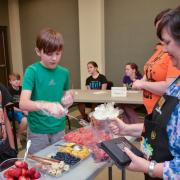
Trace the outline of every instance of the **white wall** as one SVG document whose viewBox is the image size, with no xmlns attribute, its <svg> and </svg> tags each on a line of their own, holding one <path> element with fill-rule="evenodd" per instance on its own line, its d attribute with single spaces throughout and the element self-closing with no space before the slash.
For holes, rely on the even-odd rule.
<svg viewBox="0 0 180 180">
<path fill-rule="evenodd" d="M 105 70 L 105 65 L 104 44 L 104 0 L 79 0 L 79 30 L 80 50 L 80 70 L 81 84 L 81 88 L 84 89 L 85 87 L 85 81 L 86 79 L 89 75 L 87 71 L 87 63 L 90 61 L 94 61 L 98 64 L 99 70 L 100 72 L 104 74 Z"/>
</svg>

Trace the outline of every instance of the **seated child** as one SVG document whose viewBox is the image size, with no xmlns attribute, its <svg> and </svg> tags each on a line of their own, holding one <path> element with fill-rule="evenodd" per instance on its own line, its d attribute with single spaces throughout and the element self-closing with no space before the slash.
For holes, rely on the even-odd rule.
<svg viewBox="0 0 180 180">
<path fill-rule="evenodd" d="M 86 80 L 86 85 L 87 89 L 92 90 L 90 89 L 103 90 L 107 89 L 107 82 L 108 84 L 106 77 L 104 75 L 100 74 L 98 70 L 98 66 L 96 62 L 92 61 L 88 62 L 87 66 L 88 72 L 90 75 Z M 88 118 L 88 117 L 85 111 L 85 107 L 88 106 L 86 107 L 91 107 L 92 109 L 93 110 L 96 106 L 98 104 L 92 103 L 93 104 L 89 103 L 79 103 L 78 106 L 80 112 L 82 117 L 82 119 L 89 121 Z"/>
<path fill-rule="evenodd" d="M 137 79 L 141 79 L 142 77 L 141 73 L 139 72 L 138 67 L 135 63 L 127 63 L 125 66 L 125 74 L 123 78 L 123 85 L 127 87 L 127 88 L 129 91 L 132 87 L 133 82 Z M 138 106 L 134 105 L 123 104 L 121 108 L 124 110 L 123 118 L 125 122 L 130 124 L 133 123 L 138 123 L 139 121 L 139 119 L 137 113 L 135 112 L 135 108 Z"/>
<path fill-rule="evenodd" d="M 123 83 L 125 87 L 126 85 L 127 89 L 131 89 L 132 87 L 133 82 L 138 79 L 142 79 L 142 76 L 138 69 L 138 66 L 134 63 L 127 63 L 125 66 L 125 74 L 123 78 Z"/>
<path fill-rule="evenodd" d="M 19 100 L 22 88 L 21 85 L 21 78 L 19 74 L 13 73 L 9 75 L 9 81 L 10 87 L 9 85 L 8 89 L 12 97 L 12 101 L 15 102 L 19 102 Z M 19 148 L 22 146 L 20 142 L 20 140 L 22 133 L 26 131 L 27 127 L 27 117 L 26 119 L 27 112 L 23 111 L 22 112 L 19 108 L 15 108 L 14 111 L 15 120 L 17 121 L 19 125 L 18 127 L 17 140 Z M 10 113 L 7 115 L 12 116 Z"/>
</svg>

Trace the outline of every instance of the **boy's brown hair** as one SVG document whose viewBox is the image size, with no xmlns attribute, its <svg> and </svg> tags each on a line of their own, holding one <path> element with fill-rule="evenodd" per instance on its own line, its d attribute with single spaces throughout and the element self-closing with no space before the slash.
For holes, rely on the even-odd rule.
<svg viewBox="0 0 180 180">
<path fill-rule="evenodd" d="M 48 29 L 43 29 L 38 35 L 36 41 L 36 47 L 41 51 L 42 49 L 45 54 L 50 53 L 56 51 L 62 51 L 64 45 L 64 41 L 62 35 L 58 32 L 50 28 L 46 28 Z"/>
<path fill-rule="evenodd" d="M 15 80 L 13 79 L 20 80 L 21 78 L 20 74 L 16 73 L 11 73 L 9 76 L 9 80 Z"/>
</svg>

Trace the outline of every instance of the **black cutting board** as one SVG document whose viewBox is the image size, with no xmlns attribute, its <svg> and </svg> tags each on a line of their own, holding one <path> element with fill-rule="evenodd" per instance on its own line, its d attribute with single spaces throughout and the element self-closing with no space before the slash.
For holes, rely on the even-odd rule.
<svg viewBox="0 0 180 180">
<path fill-rule="evenodd" d="M 140 157 L 144 157 L 144 154 L 131 143 L 124 137 L 119 137 L 111 140 L 105 141 L 104 141 L 98 144 L 98 148 L 99 147 L 105 151 L 108 154 L 118 167 L 118 168 L 122 169 L 123 168 L 131 162 L 131 160 L 123 150 L 124 147 L 126 147 L 128 148 L 134 153 L 138 156 Z"/>
</svg>

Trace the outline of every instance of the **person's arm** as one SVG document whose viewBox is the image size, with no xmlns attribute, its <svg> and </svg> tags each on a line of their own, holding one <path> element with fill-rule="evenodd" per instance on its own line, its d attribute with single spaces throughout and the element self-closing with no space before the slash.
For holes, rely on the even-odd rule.
<svg viewBox="0 0 180 180">
<path fill-rule="evenodd" d="M 113 133 L 117 135 L 128 136 L 140 137 L 142 133 L 144 125 L 143 123 L 133 124 L 127 124 L 122 121 L 122 120 L 117 118 L 115 124 L 114 122 L 110 124 L 110 127 Z"/>
<path fill-rule="evenodd" d="M 131 159 L 131 163 L 127 166 L 127 169 L 134 171 L 146 173 L 148 173 L 149 169 L 150 161 L 147 160 L 143 158 L 137 156 L 131 151 L 127 148 L 124 148 L 125 152 L 129 157 Z M 152 174 L 153 177 L 157 177 L 162 178 L 163 176 L 163 163 L 157 163 L 155 166 L 153 171 Z"/>
<path fill-rule="evenodd" d="M 91 90 L 90 85 L 89 87 L 90 81 L 91 80 L 89 80 L 91 76 L 87 78 L 86 81 L 85 85 L 86 85 L 87 90 Z"/>
<path fill-rule="evenodd" d="M 103 84 L 102 85 L 101 90 L 106 90 L 107 88 L 107 83 Z"/>
<path fill-rule="evenodd" d="M 139 89 L 144 89 L 153 93 L 157 95 L 161 95 L 160 96 L 164 94 L 169 85 L 171 84 L 174 79 L 175 81 L 175 78 L 168 78 L 164 81 L 154 82 L 150 82 L 142 80 L 137 80 L 134 82 L 132 87 L 136 89 L 136 88 Z"/>
<path fill-rule="evenodd" d="M 30 99 L 31 95 L 31 91 L 29 90 L 22 90 L 22 92 L 20 98 L 20 104 L 19 104 L 21 109 L 24 111 L 45 111 L 49 113 L 50 115 L 51 116 L 55 116 L 53 117 L 59 118 L 65 115 L 65 110 L 61 104 L 57 102 L 43 102 L 33 101 Z"/>
<path fill-rule="evenodd" d="M 136 124 L 126 124 L 126 128 L 124 134 L 125 135 L 137 137 L 140 137 L 142 133 L 144 125 L 143 123 L 140 123 Z"/>
<path fill-rule="evenodd" d="M 19 106 L 21 110 L 26 111 L 37 111 L 41 110 L 41 103 L 39 102 L 33 101 L 29 98 L 31 98 L 31 91 L 29 90 L 22 90 L 20 98 Z"/>
<path fill-rule="evenodd" d="M 140 80 L 147 81 L 146 75 L 143 75 L 142 79 Z"/>
<path fill-rule="evenodd" d="M 87 87 L 87 90 L 91 90 L 90 86 L 89 85 L 85 86 Z"/>
<path fill-rule="evenodd" d="M 3 96 L 2 98 L 1 90 L 0 91 L 0 122 L 2 123 L 1 127 L 2 125 L 2 135 L 3 139 L 6 139 L 8 135 L 8 137 L 10 146 L 11 146 L 11 148 L 15 149 L 14 139 L 13 136 L 11 124 L 9 121 L 6 111 L 7 110 L 3 107 L 2 103 L 2 99 L 5 97 Z"/>
<path fill-rule="evenodd" d="M 7 114 L 6 109 L 4 109 L 4 120 L 5 124 L 8 137 L 9 143 L 11 147 L 11 148 L 15 149 L 14 137 L 11 127 L 12 129 L 12 127 Z"/>
<path fill-rule="evenodd" d="M 30 67 L 27 68 L 24 75 L 23 82 L 23 87 L 21 92 L 19 106 L 22 111 L 38 111 L 43 109 L 44 103 L 40 102 L 34 101 L 31 100 L 32 89 L 33 89 L 35 83 L 36 75 L 37 71 L 36 68 L 30 66 Z"/>
<path fill-rule="evenodd" d="M 100 80 L 102 84 L 101 89 L 102 90 L 106 90 L 107 88 L 107 84 L 108 82 L 105 76 L 101 74 L 101 80 Z"/>
<path fill-rule="evenodd" d="M 0 131 L 0 134 L 1 138 L 7 139 L 6 138 L 6 133 L 5 130 L 6 132 L 5 127 L 4 118 L 4 114 L 2 104 L 2 95 L 0 90 L 0 120 L 2 131 Z"/>
</svg>

